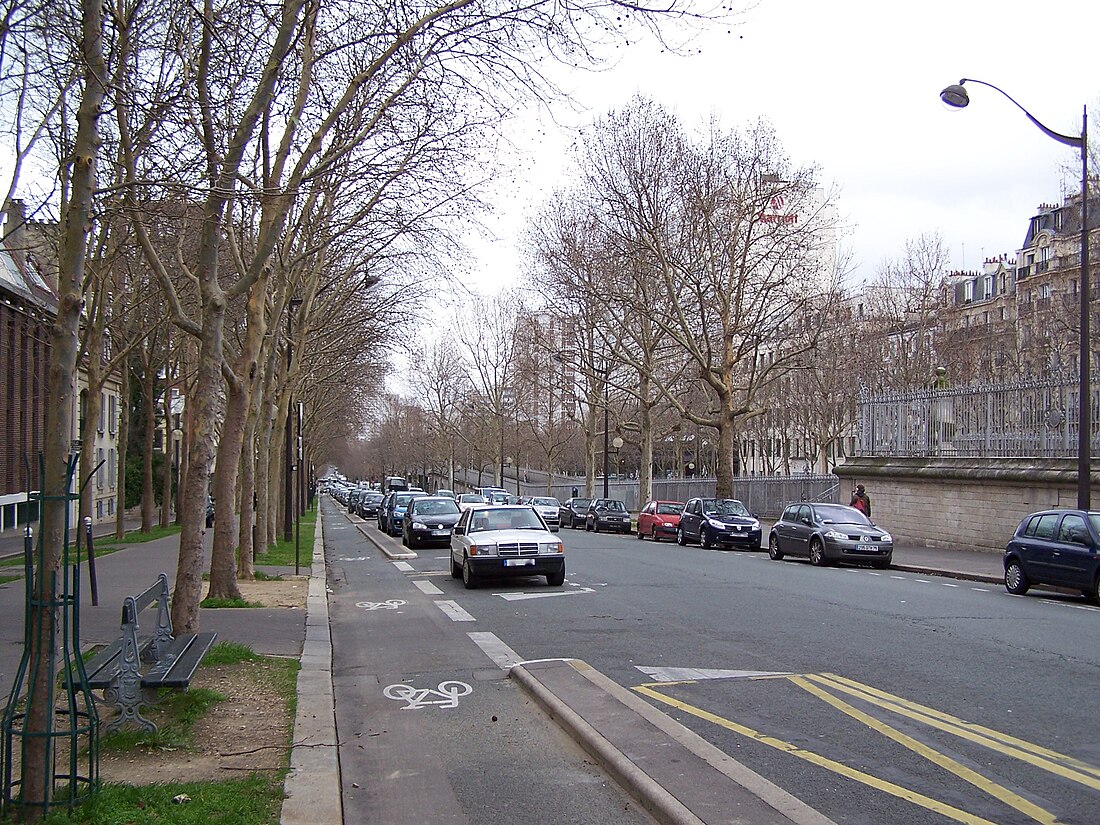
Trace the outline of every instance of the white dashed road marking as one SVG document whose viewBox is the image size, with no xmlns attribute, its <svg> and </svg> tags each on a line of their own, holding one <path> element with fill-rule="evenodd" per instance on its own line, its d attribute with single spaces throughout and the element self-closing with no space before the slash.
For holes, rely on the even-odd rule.
<svg viewBox="0 0 1100 825">
<path fill-rule="evenodd" d="M 453 621 L 458 622 L 471 622 L 476 620 L 473 616 L 460 606 L 454 600 L 441 600 L 434 602 L 436 606 Z"/>
<path fill-rule="evenodd" d="M 417 580 L 412 582 L 421 592 L 427 595 L 442 595 L 444 592 L 431 582 L 424 580 Z"/>
<path fill-rule="evenodd" d="M 414 572 L 413 566 L 407 562 L 403 561 L 396 561 L 392 563 L 394 564 L 395 568 L 403 572 Z"/>
</svg>

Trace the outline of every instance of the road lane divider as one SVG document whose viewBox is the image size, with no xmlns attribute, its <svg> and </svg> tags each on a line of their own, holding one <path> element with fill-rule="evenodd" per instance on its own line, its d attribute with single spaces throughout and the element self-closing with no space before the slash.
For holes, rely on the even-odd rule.
<svg viewBox="0 0 1100 825">
<path fill-rule="evenodd" d="M 458 622 L 469 622 L 476 621 L 475 617 L 468 612 L 452 600 L 439 600 L 434 603 L 439 609 L 453 621 Z"/>
</svg>

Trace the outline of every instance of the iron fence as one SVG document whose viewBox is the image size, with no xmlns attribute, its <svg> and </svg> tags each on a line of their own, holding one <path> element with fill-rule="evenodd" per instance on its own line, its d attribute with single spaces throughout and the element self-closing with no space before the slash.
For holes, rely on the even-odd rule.
<svg viewBox="0 0 1100 825">
<path fill-rule="evenodd" d="M 1072 457 L 1077 455 L 1079 382 L 1076 376 L 1060 375 L 1012 383 L 943 388 L 894 393 L 858 398 L 859 453 L 871 456 L 1028 457 Z M 1100 395 L 1096 375 L 1091 380 L 1093 419 L 1089 430 L 1093 456 L 1097 455 L 1098 431 L 1095 413 Z"/>
<path fill-rule="evenodd" d="M 742 501 L 750 511 L 764 518 L 777 518 L 788 504 L 798 501 L 818 501 L 847 503 L 847 499 L 841 502 L 838 476 L 831 474 L 817 475 L 804 474 L 791 476 L 743 476 L 734 478 L 733 497 Z M 716 481 L 714 477 L 654 479 L 652 485 L 652 498 L 669 501 L 685 501 L 691 497 L 715 497 Z M 639 483 L 637 479 L 608 479 L 608 497 L 623 500 L 631 511 L 636 511 L 647 502 L 639 501 Z M 580 495 L 584 496 L 584 478 L 554 476 L 551 481 L 551 494 L 561 502 L 571 497 L 575 487 Z M 540 483 L 532 483 L 533 470 L 527 482 L 519 481 L 518 487 L 521 495 L 546 495 L 545 475 Z M 503 486 L 512 492 L 517 489 L 515 477 L 507 478 Z M 595 485 L 595 496 L 603 496 L 603 478 L 598 478 Z M 474 473 L 470 473 L 471 482 L 460 481 L 460 486 L 473 486 Z M 460 478 L 464 475 L 460 469 L 455 475 Z"/>
</svg>

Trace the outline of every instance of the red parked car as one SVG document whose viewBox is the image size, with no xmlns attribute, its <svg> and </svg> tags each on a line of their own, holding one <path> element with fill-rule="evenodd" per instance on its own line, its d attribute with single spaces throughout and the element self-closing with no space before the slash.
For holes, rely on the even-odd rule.
<svg viewBox="0 0 1100 825">
<path fill-rule="evenodd" d="M 684 502 L 660 501 L 649 501 L 638 515 L 637 539 L 643 539 L 648 536 L 656 542 L 662 538 L 674 539 L 684 506 Z"/>
</svg>

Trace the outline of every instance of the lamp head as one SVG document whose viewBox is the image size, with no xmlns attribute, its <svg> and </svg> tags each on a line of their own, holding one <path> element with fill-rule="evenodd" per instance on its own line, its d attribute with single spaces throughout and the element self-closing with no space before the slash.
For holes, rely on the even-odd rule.
<svg viewBox="0 0 1100 825">
<path fill-rule="evenodd" d="M 963 108 L 967 106 L 969 102 L 968 94 L 962 83 L 951 85 L 942 90 L 940 94 L 941 101 L 947 105 L 954 108 Z"/>
</svg>

